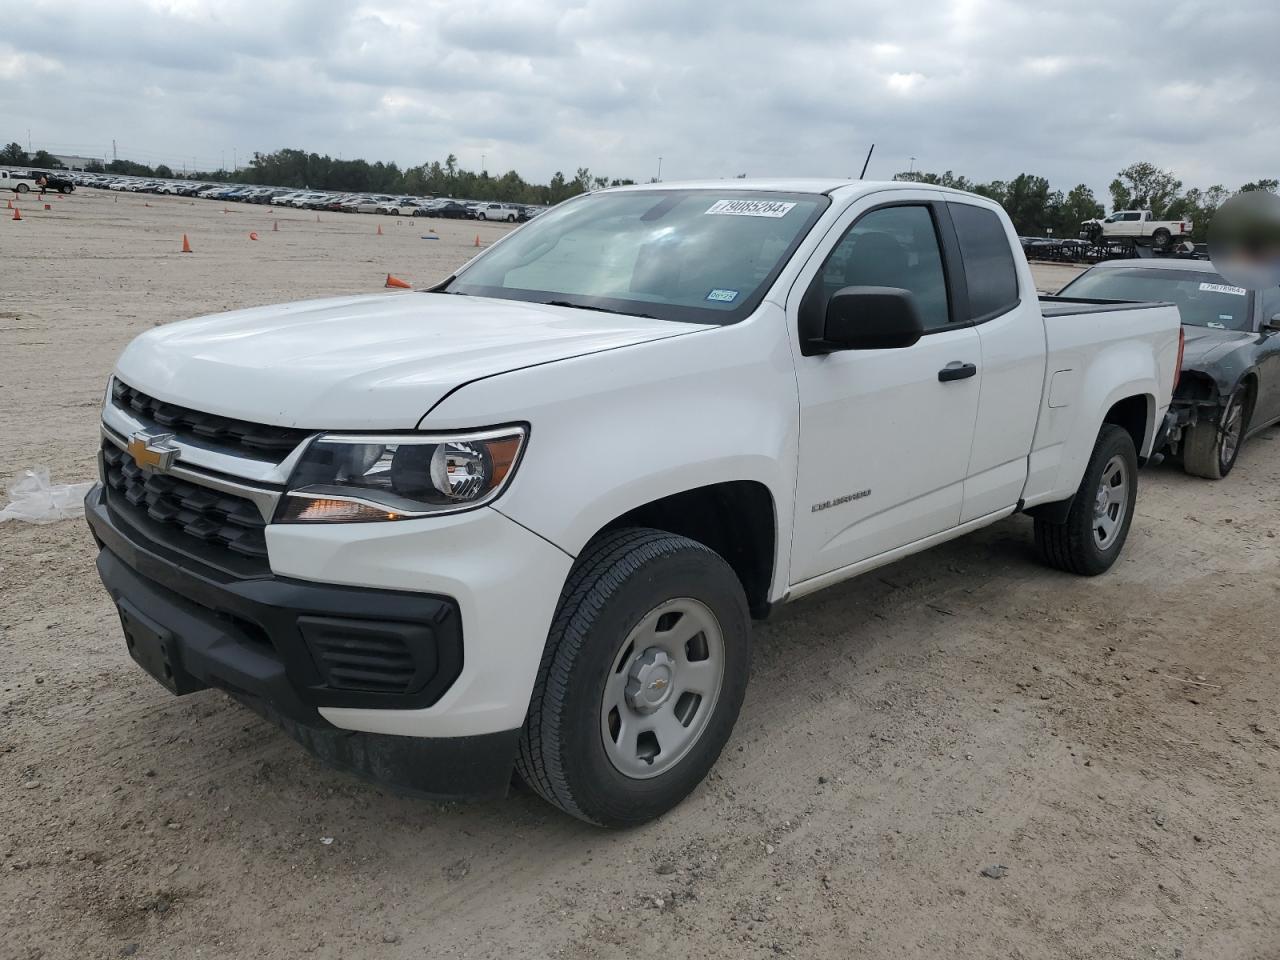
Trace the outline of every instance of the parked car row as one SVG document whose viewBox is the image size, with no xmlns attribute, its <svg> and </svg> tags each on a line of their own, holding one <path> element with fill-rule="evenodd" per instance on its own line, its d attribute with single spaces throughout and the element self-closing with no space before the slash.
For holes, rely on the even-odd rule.
<svg viewBox="0 0 1280 960">
<path fill-rule="evenodd" d="M 481 220 L 513 223 L 527 221 L 545 211 L 547 206 L 375 193 L 348 193 L 236 184 L 214 184 L 183 180 L 169 180 L 74 172 L 63 178 L 71 190 L 77 185 L 116 191 L 149 193 L 210 199 L 226 202 L 242 202 L 285 206 L 301 209 Z"/>
</svg>

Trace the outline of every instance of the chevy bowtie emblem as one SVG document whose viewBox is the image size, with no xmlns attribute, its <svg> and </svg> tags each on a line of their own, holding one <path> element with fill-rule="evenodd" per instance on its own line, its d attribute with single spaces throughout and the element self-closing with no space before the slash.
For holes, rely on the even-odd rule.
<svg viewBox="0 0 1280 960">
<path fill-rule="evenodd" d="M 656 691 L 660 691 L 666 688 L 668 684 L 667 678 L 659 677 L 653 680 L 650 685 L 650 688 Z"/>
<path fill-rule="evenodd" d="M 179 448 L 173 443 L 174 435 L 170 433 L 139 431 L 131 435 L 126 448 L 128 453 L 139 467 L 162 473 L 168 472 L 179 455 Z"/>
</svg>

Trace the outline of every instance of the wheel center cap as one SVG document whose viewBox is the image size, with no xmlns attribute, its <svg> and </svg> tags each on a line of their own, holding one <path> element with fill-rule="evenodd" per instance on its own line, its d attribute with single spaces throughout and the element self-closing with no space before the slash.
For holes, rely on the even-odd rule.
<svg viewBox="0 0 1280 960">
<path fill-rule="evenodd" d="M 1099 488 L 1095 501 L 1095 514 L 1099 516 L 1105 513 L 1110 504 L 1110 496 L 1107 488 L 1105 485 Z"/>
<path fill-rule="evenodd" d="M 633 709 L 643 714 L 655 712 L 670 697 L 674 684 L 674 662 L 663 649 L 652 647 L 643 652 L 634 660 L 628 673 L 628 680 L 625 693 L 627 703 Z"/>
</svg>

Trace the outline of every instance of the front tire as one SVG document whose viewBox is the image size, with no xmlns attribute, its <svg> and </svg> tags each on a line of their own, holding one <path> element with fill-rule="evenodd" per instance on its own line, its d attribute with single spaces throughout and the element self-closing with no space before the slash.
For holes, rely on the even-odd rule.
<svg viewBox="0 0 1280 960">
<path fill-rule="evenodd" d="M 483 221 L 487 219 L 486 215 L 482 212 L 477 214 L 476 218 Z"/>
<path fill-rule="evenodd" d="M 1243 444 L 1249 416 L 1249 392 L 1247 386 L 1242 384 L 1236 388 L 1216 422 L 1200 421 L 1188 430 L 1183 445 L 1183 466 L 1186 473 L 1208 479 L 1222 479 L 1233 469 Z"/>
<path fill-rule="evenodd" d="M 1061 570 L 1085 576 L 1096 576 L 1108 570 L 1119 556 L 1131 524 L 1137 493 L 1137 456 L 1133 441 L 1127 431 L 1112 424 L 1104 423 L 1065 522 L 1058 524 L 1040 516 L 1035 519 L 1034 534 L 1037 551 L 1043 563 Z"/>
<path fill-rule="evenodd" d="M 733 571 L 719 555 L 700 543 L 666 532 L 643 528 L 623 528 L 603 534 L 586 547 L 570 573 L 547 641 L 517 756 L 517 772 L 537 793 L 572 816 L 606 827 L 634 826 L 662 815 L 683 800 L 706 776 L 727 742 L 741 707 L 749 675 L 750 620 L 744 591 Z"/>
</svg>

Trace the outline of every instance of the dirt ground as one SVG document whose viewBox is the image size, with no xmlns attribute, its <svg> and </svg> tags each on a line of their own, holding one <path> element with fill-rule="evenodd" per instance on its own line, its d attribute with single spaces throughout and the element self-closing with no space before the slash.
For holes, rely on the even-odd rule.
<svg viewBox="0 0 1280 960">
<path fill-rule="evenodd" d="M 754 676 L 736 733 L 709 781 L 662 821 L 625 833 L 604 833 L 561 815 L 525 790 L 484 805 L 438 805 L 397 797 L 319 766 L 283 734 L 214 691 L 176 700 L 133 665 L 93 568 L 93 545 L 82 522 L 0 526 L 0 957 L 33 958 L 643 958 L 1203 958 L 1280 958 L 1280 725 L 1276 628 L 1280 603 L 1280 430 L 1251 441 L 1229 480 L 1211 484 L 1166 465 L 1144 473 L 1137 515 L 1123 559 L 1107 576 L 1086 581 L 1036 565 L 1024 516 L 801 601 L 757 628 Z M 0 477 L 43 462 L 60 482 L 92 479 L 98 408 L 111 363 L 129 338 L 155 324 L 233 307 L 380 288 L 388 271 L 420 284 L 444 275 L 505 227 L 352 215 L 280 213 L 266 207 L 80 192 L 0 226 Z M 1036 267 L 1042 289 L 1056 289 L 1066 274 Z M 195 253 L 178 253 L 184 231 Z"/>
</svg>

